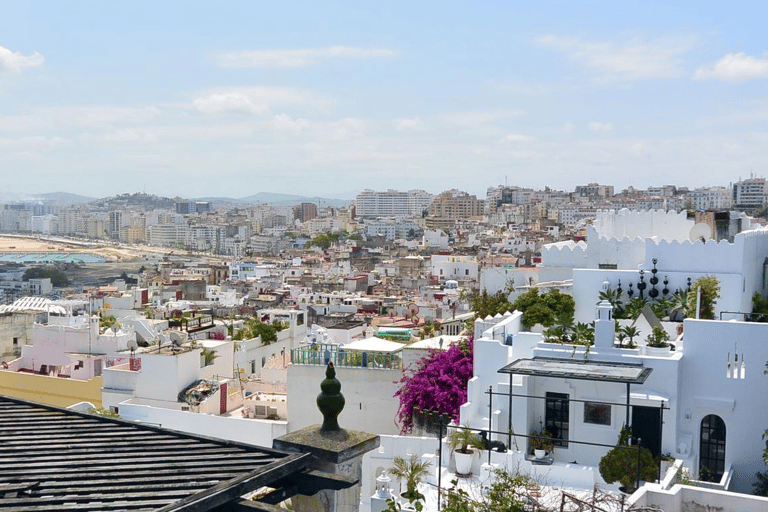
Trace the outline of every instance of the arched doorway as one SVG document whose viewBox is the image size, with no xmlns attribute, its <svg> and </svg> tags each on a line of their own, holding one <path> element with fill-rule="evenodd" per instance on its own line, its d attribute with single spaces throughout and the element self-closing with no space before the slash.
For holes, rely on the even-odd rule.
<svg viewBox="0 0 768 512">
<path fill-rule="evenodd" d="M 724 473 L 725 465 L 726 433 L 726 427 L 724 422 L 718 415 L 708 415 L 702 419 L 700 433 L 700 447 L 699 454 L 700 458 L 699 467 L 699 478 L 703 480 L 711 475 L 711 481 L 719 481 Z"/>
</svg>

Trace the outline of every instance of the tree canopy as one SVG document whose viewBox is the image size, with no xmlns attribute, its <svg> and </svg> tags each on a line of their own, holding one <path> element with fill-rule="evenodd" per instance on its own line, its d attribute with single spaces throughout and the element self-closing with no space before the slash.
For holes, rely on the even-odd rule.
<svg viewBox="0 0 768 512">
<path fill-rule="evenodd" d="M 265 323 L 257 318 L 250 318 L 245 323 L 245 327 L 234 333 L 233 339 L 235 341 L 253 339 L 261 336 L 262 344 L 267 345 L 277 341 L 277 333 L 288 326 L 284 323 L 279 321 L 275 321 L 271 323 Z"/>
<path fill-rule="evenodd" d="M 522 311 L 523 315 L 521 322 L 524 327 L 528 329 L 537 324 L 540 324 L 546 327 L 552 326 L 558 318 L 573 317 L 575 310 L 575 300 L 569 295 L 563 294 L 558 289 L 553 289 L 543 295 L 539 295 L 539 289 L 536 286 L 518 297 L 514 304 L 515 309 Z"/>
<path fill-rule="evenodd" d="M 492 317 L 498 314 L 503 314 L 509 311 L 514 311 L 514 306 L 507 298 L 505 291 L 500 291 L 492 295 L 485 290 L 480 293 L 474 293 L 468 296 L 467 299 L 472 309 L 475 313 L 475 318 L 484 318 L 490 315 Z"/>
<path fill-rule="evenodd" d="M 69 285 L 69 279 L 66 274 L 54 267 L 48 266 L 38 266 L 29 268 L 25 271 L 22 277 L 22 281 L 28 281 L 31 279 L 46 278 L 50 278 L 51 284 L 55 287 L 65 287 Z"/>
<path fill-rule="evenodd" d="M 720 298 L 720 285 L 718 279 L 714 276 L 704 276 L 697 279 L 692 285 L 691 290 L 687 297 L 688 301 L 688 310 L 692 312 L 694 317 L 696 312 L 697 294 L 697 290 L 701 290 L 700 308 L 699 313 L 699 318 L 715 320 L 715 305 L 718 298 Z"/>
</svg>

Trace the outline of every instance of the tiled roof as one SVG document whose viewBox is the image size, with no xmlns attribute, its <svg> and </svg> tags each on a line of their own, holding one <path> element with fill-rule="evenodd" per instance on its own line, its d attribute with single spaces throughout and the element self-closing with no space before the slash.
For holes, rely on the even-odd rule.
<svg viewBox="0 0 768 512">
<path fill-rule="evenodd" d="M 294 454 L 232 442 L 198 436 L 42 405 L 0 396 L 0 510 L 27 511 L 63 510 L 93 511 L 122 510 L 160 510 L 164 511 L 207 510 L 238 499 L 242 495 L 266 485 L 279 486 L 279 481 L 290 475 L 304 470 L 308 463 L 308 455 Z"/>
</svg>

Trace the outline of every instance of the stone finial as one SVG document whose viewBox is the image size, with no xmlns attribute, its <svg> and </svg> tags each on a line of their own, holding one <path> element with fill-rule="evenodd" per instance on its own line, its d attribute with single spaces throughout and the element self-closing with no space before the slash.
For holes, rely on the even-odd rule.
<svg viewBox="0 0 768 512">
<path fill-rule="evenodd" d="M 329 361 L 326 371 L 326 377 L 321 383 L 321 392 L 317 397 L 316 402 L 319 409 L 323 416 L 324 420 L 321 427 L 321 431 L 337 431 L 341 430 L 337 420 L 338 416 L 343 409 L 345 404 L 345 399 L 341 392 L 341 385 L 338 379 L 335 378 L 336 374 L 333 363 Z"/>
</svg>

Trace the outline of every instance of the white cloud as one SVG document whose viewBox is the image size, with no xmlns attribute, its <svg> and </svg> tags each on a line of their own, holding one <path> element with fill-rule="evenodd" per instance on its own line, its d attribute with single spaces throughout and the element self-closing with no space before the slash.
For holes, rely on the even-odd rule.
<svg viewBox="0 0 768 512">
<path fill-rule="evenodd" d="M 13 115 L 0 117 L 0 131 L 28 131 L 42 129 L 78 127 L 91 127 L 127 123 L 146 122 L 160 115 L 160 110 L 154 106 L 146 107 L 94 106 L 69 106 L 67 107 L 55 107 L 34 109 L 30 114 Z"/>
<path fill-rule="evenodd" d="M 584 64 L 598 73 L 598 79 L 604 80 L 625 81 L 644 79 L 676 77 L 682 74 L 681 56 L 693 48 L 695 42 L 694 38 L 662 38 L 647 43 L 635 38 L 622 43 L 606 42 L 590 42 L 575 38 L 547 35 L 535 40 L 540 44 L 565 53 L 573 60 Z"/>
<path fill-rule="evenodd" d="M 45 151 L 57 148 L 69 144 L 70 140 L 60 137 L 28 136 L 30 137 L 10 138 L 0 138 L 0 149 L 6 150 L 25 151 Z"/>
<path fill-rule="evenodd" d="M 327 129 L 323 130 L 325 136 L 334 141 L 339 141 L 362 138 L 365 137 L 365 131 L 367 124 L 363 119 L 355 118 L 345 118 L 335 122 L 328 123 Z"/>
<path fill-rule="evenodd" d="M 202 113 L 208 114 L 229 113 L 242 113 L 254 115 L 265 115 L 273 108 L 291 105 L 309 105 L 324 107 L 328 102 L 309 92 L 297 89 L 284 87 L 233 87 L 210 90 L 195 98 L 192 102 L 195 109 Z"/>
<path fill-rule="evenodd" d="M 694 79 L 716 79 L 733 82 L 748 80 L 756 78 L 760 78 L 768 76 L 768 59 L 763 59 L 757 58 L 741 53 L 733 53 L 726 55 L 710 67 L 701 67 L 694 74 Z"/>
<path fill-rule="evenodd" d="M 219 64 L 223 67 L 237 68 L 250 67 L 287 67 L 292 68 L 309 66 L 325 60 L 343 58 L 367 59 L 372 58 L 387 58 L 397 55 L 394 51 L 386 49 L 371 49 L 343 46 L 333 46 L 324 48 L 286 49 L 260 50 L 243 50 L 224 53 L 219 58 Z"/>
<path fill-rule="evenodd" d="M 129 142 L 135 142 L 150 143 L 162 140 L 203 140 L 226 139 L 239 139 L 253 136 L 255 128 L 247 124 L 241 123 L 239 124 L 202 125 L 172 125 L 140 127 L 101 132 L 85 132 L 78 135 L 78 139 L 84 142 L 114 142 L 118 143 Z"/>
<path fill-rule="evenodd" d="M 605 135 L 609 134 L 613 131 L 613 127 L 612 123 L 606 122 L 602 122 L 595 121 L 588 123 L 588 128 L 591 132 L 596 134 Z"/>
<path fill-rule="evenodd" d="M 285 114 L 275 115 L 272 121 L 272 125 L 277 131 L 284 132 L 299 133 L 305 131 L 310 127 L 310 123 L 308 120 L 300 118 L 294 119 Z"/>
<path fill-rule="evenodd" d="M 576 125 L 572 122 L 565 122 L 562 128 L 562 131 L 566 133 L 571 133 L 575 132 L 576 128 Z"/>
<path fill-rule="evenodd" d="M 537 140 L 533 137 L 522 134 L 510 133 L 503 137 L 500 141 L 502 143 L 512 144 L 516 144 L 532 142 Z"/>
<path fill-rule="evenodd" d="M 415 118 L 396 118 L 392 120 L 392 125 L 395 130 L 400 131 L 424 131 L 425 129 L 420 119 L 417 117 Z"/>
<path fill-rule="evenodd" d="M 18 52 L 13 52 L 5 47 L 0 46 L 0 71 L 6 71 L 18 73 L 24 68 L 29 67 L 37 67 L 42 65 L 45 60 L 43 56 L 36 52 L 28 56 L 25 56 Z"/>
<path fill-rule="evenodd" d="M 479 110 L 475 111 L 453 112 L 444 114 L 439 118 L 446 123 L 455 126 L 471 128 L 494 123 L 494 122 L 516 116 L 522 115 L 525 112 L 518 110 Z"/>
<path fill-rule="evenodd" d="M 236 112 L 261 115 L 267 113 L 269 109 L 265 104 L 258 101 L 258 99 L 243 93 L 233 92 L 223 92 L 210 94 L 204 97 L 197 98 L 193 100 L 194 107 L 199 111 L 206 114 L 221 113 L 229 113 Z"/>
</svg>

